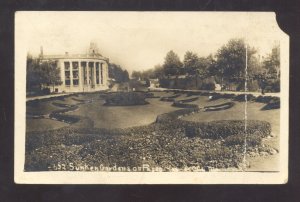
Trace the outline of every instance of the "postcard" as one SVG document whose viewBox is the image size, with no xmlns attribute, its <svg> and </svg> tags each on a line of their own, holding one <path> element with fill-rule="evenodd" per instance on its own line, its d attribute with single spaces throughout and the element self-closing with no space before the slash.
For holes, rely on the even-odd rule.
<svg viewBox="0 0 300 202">
<path fill-rule="evenodd" d="M 15 15 L 15 145 L 14 168 L 15 182 L 21 184 L 283 184 L 288 182 L 288 145 L 289 129 L 288 125 L 289 79 L 289 36 L 278 27 L 275 12 L 153 12 L 25 11 L 17 11 Z"/>
</svg>

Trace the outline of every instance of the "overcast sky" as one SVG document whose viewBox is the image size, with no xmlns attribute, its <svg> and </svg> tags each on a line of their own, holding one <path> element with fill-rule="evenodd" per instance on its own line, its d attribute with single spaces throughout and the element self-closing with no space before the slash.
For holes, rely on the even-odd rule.
<svg viewBox="0 0 300 202">
<path fill-rule="evenodd" d="M 216 53 L 217 50 L 231 38 L 245 38 L 250 45 L 256 47 L 262 56 L 270 52 L 273 45 L 282 33 L 276 22 L 275 13 L 263 13 L 195 12 L 18 12 L 16 15 L 16 31 L 22 33 L 22 40 L 28 51 L 34 55 L 38 54 L 42 45 L 45 54 L 64 54 L 67 50 L 70 54 L 75 53 L 85 53 L 91 41 L 96 42 L 102 55 L 109 58 L 111 62 L 119 64 L 124 68 L 130 71 L 135 70 L 143 70 L 151 68 L 157 64 L 163 64 L 164 58 L 169 50 L 172 50 L 178 54 L 181 60 L 187 50 L 195 52 L 200 56 L 205 56 Z"/>
</svg>

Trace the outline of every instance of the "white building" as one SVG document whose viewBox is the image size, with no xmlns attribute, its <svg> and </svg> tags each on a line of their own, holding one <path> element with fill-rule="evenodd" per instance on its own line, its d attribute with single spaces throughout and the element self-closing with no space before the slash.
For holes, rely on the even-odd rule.
<svg viewBox="0 0 300 202">
<path fill-rule="evenodd" d="M 108 65 L 109 59 L 104 57 L 99 53 L 95 44 L 91 43 L 90 49 L 87 54 L 78 54 L 72 55 L 67 52 L 63 55 L 44 55 L 42 49 L 41 52 L 40 57 L 42 61 L 48 61 L 46 60 L 56 61 L 57 65 L 60 69 L 60 75 L 62 83 L 61 85 L 58 85 L 53 88 L 50 88 L 51 91 L 58 92 L 87 92 L 104 90 L 108 89 Z"/>
</svg>

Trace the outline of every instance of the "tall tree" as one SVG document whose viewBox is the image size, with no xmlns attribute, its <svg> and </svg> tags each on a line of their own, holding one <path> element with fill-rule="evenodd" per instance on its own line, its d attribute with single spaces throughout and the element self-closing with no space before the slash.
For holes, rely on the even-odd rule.
<svg viewBox="0 0 300 202">
<path fill-rule="evenodd" d="M 187 51 L 184 56 L 183 66 L 185 70 L 186 73 L 191 74 L 195 74 L 196 72 L 199 67 L 199 58 L 197 54 L 190 51 Z"/>
<path fill-rule="evenodd" d="M 44 85 L 53 87 L 53 91 L 55 85 L 59 85 L 62 83 L 60 77 L 60 70 L 58 66 L 57 65 L 56 61 L 42 61 L 38 58 L 36 59 L 29 55 L 28 54 L 27 61 L 27 73 L 26 77 L 27 83 L 27 90 L 31 91 L 32 90 L 41 90 Z"/>
<path fill-rule="evenodd" d="M 55 85 L 59 85 L 62 84 L 61 78 L 60 75 L 60 69 L 58 66 L 56 61 L 44 61 L 40 63 L 40 67 L 44 73 L 45 81 L 44 79 L 44 84 L 49 85 L 47 86 L 52 86 L 52 91 L 54 91 L 54 89 Z"/>
<path fill-rule="evenodd" d="M 109 76 L 110 78 L 114 78 L 116 82 L 120 83 L 123 82 L 127 82 L 129 79 L 128 71 L 127 70 L 123 70 L 121 66 L 113 63 L 109 63 L 109 69 L 108 67 Z"/>
<path fill-rule="evenodd" d="M 137 79 L 142 77 L 142 73 L 139 71 L 133 71 L 131 75 L 131 77 L 136 78 Z"/>
<path fill-rule="evenodd" d="M 218 51 L 216 55 L 217 59 L 216 61 L 217 71 L 217 75 L 220 75 L 222 82 L 224 78 L 224 80 L 229 83 L 235 82 L 239 83 L 245 80 L 246 54 L 246 44 L 244 40 L 242 39 L 231 39 L 227 44 L 221 47 Z M 249 71 L 253 67 L 252 58 L 256 52 L 254 48 L 247 46 L 247 55 L 248 67 Z"/>
<path fill-rule="evenodd" d="M 161 78 L 163 75 L 163 71 L 164 73 L 163 68 L 163 66 L 159 64 L 158 64 L 154 66 L 153 77 L 154 78 Z"/>
<path fill-rule="evenodd" d="M 171 51 L 168 52 L 165 58 L 164 64 L 163 66 L 165 74 L 166 75 L 177 75 L 181 72 L 182 64 L 178 55 L 171 50 Z"/>
<path fill-rule="evenodd" d="M 275 79 L 278 79 L 280 74 L 280 48 L 279 44 L 276 44 L 272 49 L 271 53 L 269 54 L 263 62 L 263 67 L 266 69 L 267 77 Z"/>
</svg>

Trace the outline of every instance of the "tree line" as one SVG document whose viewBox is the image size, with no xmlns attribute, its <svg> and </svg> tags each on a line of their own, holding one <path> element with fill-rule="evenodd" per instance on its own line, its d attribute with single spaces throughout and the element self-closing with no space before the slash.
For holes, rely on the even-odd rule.
<svg viewBox="0 0 300 202">
<path fill-rule="evenodd" d="M 206 57 L 200 57 L 197 53 L 190 51 L 185 52 L 183 61 L 181 61 L 178 55 L 171 49 L 166 55 L 163 65 L 157 65 L 153 68 L 146 71 L 133 71 L 131 76 L 134 78 L 148 79 L 159 78 L 161 82 L 169 78 L 176 78 L 181 75 L 185 75 L 190 78 L 198 78 L 203 81 L 213 77 L 214 81 L 222 86 L 223 89 L 231 89 L 231 86 L 236 86 L 236 90 L 244 90 L 244 85 L 246 78 L 249 83 L 248 90 L 256 90 L 260 89 L 270 91 L 279 91 L 280 81 L 280 49 L 279 44 L 276 44 L 265 58 L 260 58 L 256 49 L 246 44 L 244 39 L 230 39 L 227 44 L 223 45 L 214 55 L 212 54 Z M 247 73 L 246 70 L 246 62 L 247 64 Z"/>
</svg>

